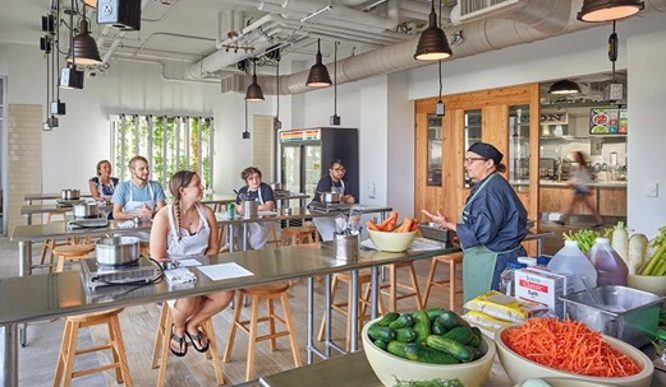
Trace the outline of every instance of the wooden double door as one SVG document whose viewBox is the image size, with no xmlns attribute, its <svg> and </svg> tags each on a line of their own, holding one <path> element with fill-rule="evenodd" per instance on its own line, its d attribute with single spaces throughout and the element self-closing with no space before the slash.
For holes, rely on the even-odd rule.
<svg viewBox="0 0 666 387">
<path fill-rule="evenodd" d="M 503 163 L 508 167 L 504 176 L 510 182 L 528 211 L 529 219 L 538 220 L 539 150 L 539 84 L 530 84 L 452 95 L 443 98 L 447 110 L 442 118 L 435 114 L 437 98 L 417 100 L 415 104 L 415 213 L 425 220 L 420 213 L 420 209 L 439 210 L 451 219 L 457 220 L 470 190 L 470 183 L 464 171 L 464 160 L 466 149 L 474 142 L 481 141 L 493 144 L 504 154 Z"/>
</svg>

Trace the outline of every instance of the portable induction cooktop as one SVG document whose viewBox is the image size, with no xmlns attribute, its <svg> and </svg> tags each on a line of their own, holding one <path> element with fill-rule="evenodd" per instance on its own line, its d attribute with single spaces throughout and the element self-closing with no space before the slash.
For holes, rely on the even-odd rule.
<svg viewBox="0 0 666 387">
<path fill-rule="evenodd" d="M 140 284 L 149 283 L 158 278 L 161 273 L 161 268 L 155 263 L 144 257 L 140 257 L 140 259 L 130 264 L 119 266 L 109 266 L 100 264 L 93 258 L 81 260 L 82 267 L 81 274 L 88 288 L 92 290 L 101 286 Z"/>
</svg>

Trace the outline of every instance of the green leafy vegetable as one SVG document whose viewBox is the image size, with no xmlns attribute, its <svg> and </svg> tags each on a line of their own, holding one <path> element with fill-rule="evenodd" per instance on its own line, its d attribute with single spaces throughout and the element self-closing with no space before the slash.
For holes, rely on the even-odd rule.
<svg viewBox="0 0 666 387">
<path fill-rule="evenodd" d="M 400 380 L 396 378 L 396 382 L 392 387 L 465 387 L 458 379 L 454 379 L 444 380 L 440 378 L 424 381 L 404 380 Z"/>
</svg>

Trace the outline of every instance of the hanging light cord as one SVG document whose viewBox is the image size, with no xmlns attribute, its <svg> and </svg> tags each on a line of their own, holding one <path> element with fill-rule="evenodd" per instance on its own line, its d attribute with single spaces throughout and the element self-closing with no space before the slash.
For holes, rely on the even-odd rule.
<svg viewBox="0 0 666 387">
<path fill-rule="evenodd" d="M 277 59 L 276 74 L 276 80 L 277 84 L 276 97 L 277 107 L 276 116 L 277 120 L 279 120 L 280 112 L 280 64 L 280 59 Z M 278 55 L 280 55 L 279 51 L 278 50 Z"/>
<path fill-rule="evenodd" d="M 244 117 L 244 131 L 247 132 L 248 130 L 248 103 L 246 99 L 244 108 L 245 112 Z"/>
<path fill-rule="evenodd" d="M 74 20 L 73 20 L 75 1 L 71 0 L 70 21 L 70 46 L 72 61 L 72 68 L 76 68 L 75 58 L 74 41 Z"/>
<path fill-rule="evenodd" d="M 334 115 L 337 115 L 337 48 L 339 44 L 339 41 L 335 41 L 334 44 Z"/>
<path fill-rule="evenodd" d="M 438 102 L 441 102 L 442 98 L 442 61 L 441 58 L 438 62 L 438 66 L 439 94 L 439 98 Z M 439 0 L 439 26 L 441 29 L 442 25 L 442 2 L 443 1 Z"/>
<path fill-rule="evenodd" d="M 52 62 L 52 66 L 55 66 L 53 71 L 53 77 L 52 81 L 54 84 L 52 89 L 52 93 L 54 92 L 53 89 L 55 89 L 56 96 L 59 101 L 59 94 L 60 96 L 59 78 L 58 74 L 59 68 L 60 49 L 59 45 L 60 41 L 59 27 L 60 23 L 60 2 L 56 0 L 56 19 L 54 27 L 56 31 L 56 38 L 55 47 L 52 51 L 54 56 L 55 61 L 55 65 Z"/>
</svg>

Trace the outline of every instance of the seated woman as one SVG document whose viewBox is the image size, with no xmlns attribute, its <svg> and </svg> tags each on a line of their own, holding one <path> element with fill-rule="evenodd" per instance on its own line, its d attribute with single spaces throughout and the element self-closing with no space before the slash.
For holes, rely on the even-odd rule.
<svg viewBox="0 0 666 387">
<path fill-rule="evenodd" d="M 151 231 L 150 244 L 150 256 L 159 261 L 176 260 L 192 257 L 217 254 L 219 245 L 216 219 L 211 209 L 201 203 L 204 188 L 198 175 L 190 171 L 179 171 L 170 179 L 169 189 L 174 198 L 173 202 L 160 210 L 155 216 Z M 206 352 L 209 345 L 208 339 L 200 329 L 200 323 L 226 308 L 234 296 L 231 290 L 206 295 L 190 297 L 167 302 L 172 309 L 173 323 L 170 344 L 170 351 L 180 357 L 187 353 L 186 334 L 197 351 Z"/>
<path fill-rule="evenodd" d="M 257 167 L 247 167 L 241 173 L 241 178 L 245 181 L 246 185 L 239 190 L 236 201 L 236 207 L 237 211 L 240 215 L 244 215 L 243 201 L 254 201 L 258 202 L 258 211 L 269 211 L 274 209 L 275 205 L 273 191 L 271 187 L 262 181 L 262 173 Z M 255 250 L 263 248 L 267 242 L 269 225 L 265 222 L 248 223 L 248 243 L 251 248 Z M 235 234 L 240 236 L 240 233 Z"/>
<path fill-rule="evenodd" d="M 111 176 L 112 168 L 110 161 L 106 160 L 102 160 L 97 163 L 96 170 L 96 175 L 89 180 L 89 190 L 93 198 L 97 201 L 101 201 L 110 202 L 114 192 L 115 188 L 119 184 L 119 179 Z"/>
</svg>

